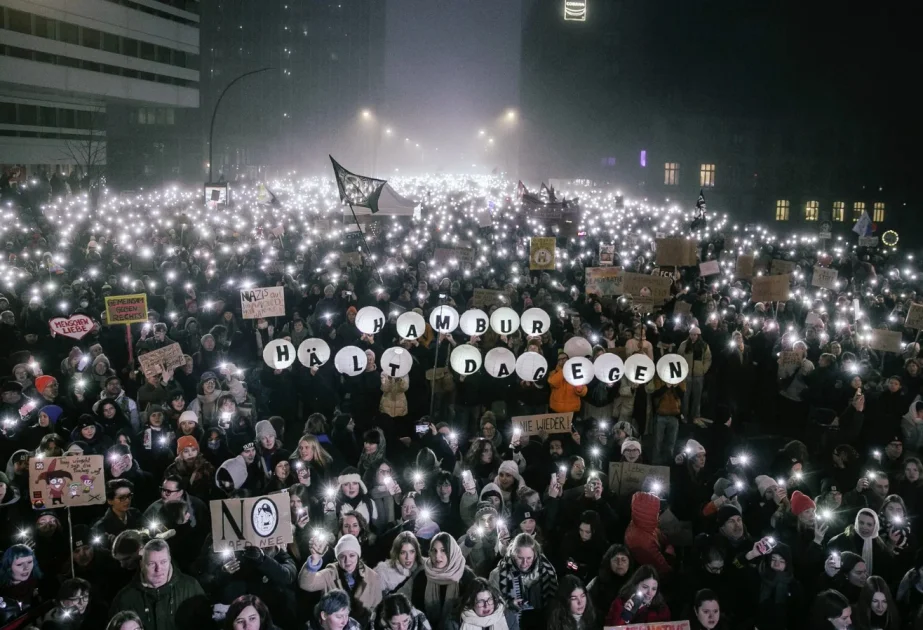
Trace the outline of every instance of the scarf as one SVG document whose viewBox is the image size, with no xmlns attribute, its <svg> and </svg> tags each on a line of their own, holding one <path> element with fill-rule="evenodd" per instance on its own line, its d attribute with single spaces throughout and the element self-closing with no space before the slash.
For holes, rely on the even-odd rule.
<svg viewBox="0 0 923 630">
<path fill-rule="evenodd" d="M 493 613 L 487 616 L 481 617 L 474 611 L 466 608 L 461 615 L 461 625 L 459 630 L 477 630 L 485 628 L 492 628 L 492 630 L 508 630 L 508 626 L 505 619 L 505 609 L 502 603 L 497 602 L 497 607 Z"/>
<path fill-rule="evenodd" d="M 539 555 L 533 563 L 532 567 L 528 573 L 522 574 L 516 569 L 510 554 L 502 559 L 498 565 L 499 581 L 499 591 L 510 601 L 524 597 L 527 593 L 517 593 L 521 588 L 526 590 L 538 580 L 541 588 L 541 602 L 530 602 L 534 608 L 545 608 L 551 604 L 558 587 L 558 581 L 554 568 L 544 555 Z"/>
<path fill-rule="evenodd" d="M 759 570 L 761 581 L 759 603 L 770 602 L 777 605 L 783 604 L 787 601 L 792 574 L 787 571 L 783 572 L 774 571 L 767 564 Z"/>
<path fill-rule="evenodd" d="M 861 554 L 862 558 L 868 569 L 869 575 L 874 575 L 873 568 L 873 559 L 874 543 L 878 538 L 880 526 L 879 520 L 877 515 L 872 509 L 864 508 L 858 512 L 853 526 L 856 535 L 863 539 L 863 544 Z M 875 525 L 873 533 L 868 537 L 861 536 L 858 525 L 859 517 L 864 513 L 872 517 Z"/>
<path fill-rule="evenodd" d="M 448 560 L 447 566 L 442 569 L 433 568 L 430 558 L 423 559 L 423 568 L 427 579 L 424 597 L 424 605 L 427 618 L 436 623 L 445 618 L 444 612 L 450 612 L 459 598 L 459 583 L 463 576 L 466 566 L 466 562 L 456 541 L 450 537 L 445 537 L 449 541 Z M 440 601 L 440 589 L 443 586 L 447 587 L 444 602 Z"/>
</svg>

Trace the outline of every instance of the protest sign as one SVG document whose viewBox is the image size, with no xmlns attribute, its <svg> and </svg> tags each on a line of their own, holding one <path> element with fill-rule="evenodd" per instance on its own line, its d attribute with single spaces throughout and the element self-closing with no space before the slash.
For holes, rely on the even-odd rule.
<svg viewBox="0 0 923 630">
<path fill-rule="evenodd" d="M 464 263 L 473 264 L 475 260 L 475 253 L 473 249 L 469 248 L 436 248 L 434 252 L 434 258 L 437 264 L 447 264 L 454 259 L 459 263 Z"/>
<path fill-rule="evenodd" d="M 690 630 L 690 621 L 670 621 L 662 622 L 631 624 L 616 627 L 612 626 L 607 626 L 602 630 Z"/>
<path fill-rule="evenodd" d="M 60 507 L 78 507 L 88 505 L 101 505 L 106 503 L 105 491 L 104 460 L 103 455 L 79 455 L 77 456 L 45 457 L 30 457 L 29 462 L 29 499 L 34 509 L 39 510 Z"/>
<path fill-rule="evenodd" d="M 600 243 L 599 248 L 599 264 L 601 267 L 612 266 L 614 260 L 615 244 L 604 244 Z"/>
<path fill-rule="evenodd" d="M 240 290 L 241 310 L 243 319 L 251 319 L 280 316 L 285 316 L 284 287 L 269 287 Z"/>
<path fill-rule="evenodd" d="M 685 301 L 680 300 L 675 303 L 674 308 L 674 315 L 685 315 L 691 313 L 692 303 Z"/>
<path fill-rule="evenodd" d="M 339 265 L 344 268 L 350 265 L 356 267 L 362 266 L 362 255 L 358 252 L 342 252 L 339 257 Z"/>
<path fill-rule="evenodd" d="M 870 331 L 868 346 L 872 349 L 887 352 L 899 353 L 901 349 L 902 334 L 898 331 L 879 330 L 877 329 Z"/>
<path fill-rule="evenodd" d="M 651 491 L 655 482 L 660 484 L 659 494 L 664 495 L 668 494 L 670 483 L 670 469 L 666 466 L 657 466 L 625 462 L 612 462 L 609 466 L 609 487 L 612 492 L 621 496 L 626 496 L 638 491 Z"/>
<path fill-rule="evenodd" d="M 790 294 L 789 288 L 790 282 L 790 275 L 787 274 L 783 275 L 763 276 L 754 278 L 752 282 L 752 300 L 756 302 L 767 301 L 788 301 Z"/>
<path fill-rule="evenodd" d="M 692 266 L 696 264 L 697 256 L 697 243 L 693 240 L 682 238 L 665 238 L 656 240 L 656 263 L 661 266 Z"/>
<path fill-rule="evenodd" d="M 613 296 L 622 294 L 622 270 L 618 267 L 591 267 L 585 269 L 585 278 L 586 282 L 585 289 L 587 295 L 594 294 L 601 297 L 606 296 Z"/>
<path fill-rule="evenodd" d="M 700 275 L 704 277 L 705 276 L 714 275 L 720 273 L 720 266 L 718 261 L 713 260 L 704 262 L 699 264 L 700 271 Z"/>
<path fill-rule="evenodd" d="M 89 316 L 83 315 L 74 315 L 69 318 L 57 317 L 50 320 L 49 325 L 51 332 L 55 335 L 59 335 L 77 340 L 81 339 L 91 331 L 94 325 L 92 320 Z"/>
<path fill-rule="evenodd" d="M 796 266 L 794 262 L 777 259 L 771 259 L 769 275 L 783 275 L 792 273 Z"/>
<path fill-rule="evenodd" d="M 743 279 L 748 279 L 753 277 L 754 273 L 754 255 L 750 254 L 742 254 L 737 257 L 736 268 L 736 276 Z"/>
<path fill-rule="evenodd" d="M 284 491 L 259 497 L 216 500 L 210 501 L 210 509 L 212 526 L 213 548 L 215 552 L 242 550 L 250 546 L 265 549 L 288 544 L 293 542 L 293 531 L 288 491 Z"/>
<path fill-rule="evenodd" d="M 174 343 L 139 355 L 138 360 L 141 366 L 142 372 L 148 377 L 160 374 L 165 370 L 171 370 L 185 365 L 185 359 L 179 343 Z"/>
<path fill-rule="evenodd" d="M 473 296 L 474 306 L 477 308 L 486 308 L 494 305 L 501 306 L 509 306 L 510 301 L 508 296 L 505 292 L 497 290 L 481 289 L 474 289 Z"/>
<path fill-rule="evenodd" d="M 555 267 L 555 255 L 556 239 L 553 237 L 532 237 L 530 240 L 530 270 L 553 270 Z"/>
<path fill-rule="evenodd" d="M 657 276 L 627 272 L 623 273 L 622 288 L 623 294 L 629 294 L 636 300 L 641 297 L 641 290 L 645 288 L 649 289 L 651 294 L 650 298 L 653 304 L 661 304 L 670 298 L 670 288 L 673 283 L 672 278 L 658 275 Z"/>
<path fill-rule="evenodd" d="M 911 303 L 905 321 L 905 327 L 912 328 L 919 330 L 923 330 L 923 304 Z"/>
<path fill-rule="evenodd" d="M 861 247 L 876 247 L 878 244 L 879 237 L 875 236 L 860 236 L 858 240 L 858 245 Z"/>
<path fill-rule="evenodd" d="M 782 351 L 780 354 L 780 362 L 783 367 L 787 366 L 800 365 L 802 364 L 802 360 L 798 352 L 792 351 Z"/>
<path fill-rule="evenodd" d="M 110 296 L 105 298 L 105 306 L 107 322 L 109 325 L 120 324 L 128 324 L 146 322 L 148 318 L 147 294 L 131 294 L 133 295 Z"/>
<path fill-rule="evenodd" d="M 572 412 L 554 413 L 512 417 L 512 421 L 514 430 L 518 428 L 523 436 L 527 436 L 538 435 L 542 430 L 548 434 L 559 433 L 566 433 L 570 432 L 573 416 Z"/>
<path fill-rule="evenodd" d="M 815 266 L 813 271 L 812 282 L 812 286 L 834 290 L 836 289 L 838 273 L 837 269 L 832 269 L 816 266 Z"/>
</svg>

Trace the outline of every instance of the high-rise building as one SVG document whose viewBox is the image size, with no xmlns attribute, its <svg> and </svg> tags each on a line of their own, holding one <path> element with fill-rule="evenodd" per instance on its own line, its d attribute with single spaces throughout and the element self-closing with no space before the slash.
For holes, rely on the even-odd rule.
<svg viewBox="0 0 923 630">
<path fill-rule="evenodd" d="M 28 173 L 76 166 L 80 171 L 103 170 L 119 175 L 129 170 L 129 164 L 113 155 L 126 154 L 135 159 L 136 152 L 117 148 L 118 139 L 133 135 L 121 127 L 131 122 L 137 130 L 149 125 L 169 127 L 199 105 L 199 0 L 72 0 L 65 3 L 46 0 L 0 0 L 0 163 Z M 158 133 L 159 161 L 162 171 L 178 172 L 182 150 L 174 146 L 171 134 Z"/>
</svg>

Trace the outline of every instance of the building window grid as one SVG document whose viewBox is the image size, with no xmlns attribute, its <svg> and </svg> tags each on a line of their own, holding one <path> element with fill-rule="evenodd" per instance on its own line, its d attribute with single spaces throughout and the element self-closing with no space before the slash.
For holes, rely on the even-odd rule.
<svg viewBox="0 0 923 630">
<path fill-rule="evenodd" d="M 705 187 L 715 187 L 715 180 L 716 168 L 714 164 L 702 164 L 700 168 L 700 186 Z"/>
<path fill-rule="evenodd" d="M 777 200 L 776 205 L 776 213 L 775 217 L 776 221 L 789 221 L 790 204 L 789 200 Z"/>
<path fill-rule="evenodd" d="M 819 216 L 819 201 L 808 201 L 805 206 L 805 213 L 804 215 L 805 221 L 817 221 Z"/>
<path fill-rule="evenodd" d="M 865 202 L 854 202 L 853 207 L 853 222 L 857 222 L 865 211 L 866 210 L 866 206 Z"/>
<path fill-rule="evenodd" d="M 679 181 L 680 163 L 671 162 L 669 163 L 665 163 L 664 178 L 664 185 L 678 185 Z"/>
<path fill-rule="evenodd" d="M 845 218 L 845 202 L 839 201 L 833 202 L 832 215 L 832 220 L 838 222 L 843 222 Z"/>
<path fill-rule="evenodd" d="M 873 212 L 872 221 L 878 223 L 885 221 L 885 202 L 875 202 L 873 205 Z"/>
</svg>

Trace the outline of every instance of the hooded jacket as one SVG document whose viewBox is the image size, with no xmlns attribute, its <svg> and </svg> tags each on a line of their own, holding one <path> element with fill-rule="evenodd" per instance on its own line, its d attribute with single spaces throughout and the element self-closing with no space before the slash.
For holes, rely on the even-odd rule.
<svg viewBox="0 0 923 630">
<path fill-rule="evenodd" d="M 551 390 L 549 401 L 549 406 L 552 411 L 559 412 L 579 412 L 581 405 L 581 398 L 585 396 L 588 390 L 586 386 L 576 387 L 565 381 L 562 368 L 555 368 L 548 377 L 548 383 Z"/>
<path fill-rule="evenodd" d="M 673 570 L 662 551 L 670 544 L 659 528 L 660 499 L 656 495 L 645 492 L 636 492 L 632 498 L 631 505 L 631 521 L 625 533 L 625 544 L 631 552 L 633 557 L 639 565 L 649 564 L 655 567 L 661 576 L 670 575 Z"/>
<path fill-rule="evenodd" d="M 196 580 L 173 567 L 171 576 L 165 585 L 159 588 L 154 588 L 144 583 L 139 572 L 131 582 L 117 594 L 110 608 L 110 617 L 120 611 L 130 610 L 138 614 L 145 630 L 178 630 L 207 628 L 211 626 L 210 615 L 211 609 L 201 586 Z"/>
<path fill-rule="evenodd" d="M 105 389 L 101 394 L 100 401 L 94 405 L 94 413 L 99 413 L 99 406 L 102 401 L 108 399 L 112 399 L 122 410 L 130 422 L 135 433 L 140 432 L 142 427 L 138 407 L 135 401 L 126 396 L 124 390 L 120 390 L 118 395 L 114 398 L 108 395 Z"/>
<path fill-rule="evenodd" d="M 901 417 L 901 431 L 905 453 L 909 452 L 917 454 L 923 453 L 923 422 L 916 422 L 914 406 L 920 399 L 919 395 L 911 403 L 907 412 Z"/>
<path fill-rule="evenodd" d="M 502 514 L 507 511 L 506 504 L 503 498 L 503 493 L 497 484 L 492 482 L 485 485 L 477 495 L 463 494 L 460 500 L 460 513 L 466 527 L 470 527 L 474 523 L 478 502 L 489 500 L 486 495 L 493 493 L 500 497 L 501 505 L 497 513 Z"/>
</svg>

